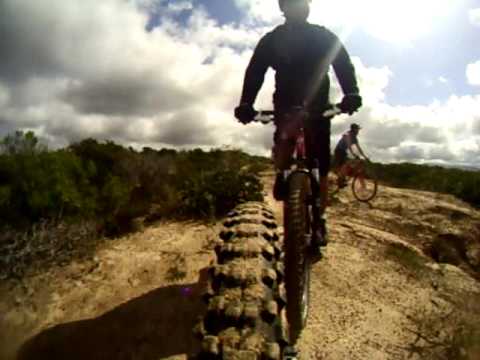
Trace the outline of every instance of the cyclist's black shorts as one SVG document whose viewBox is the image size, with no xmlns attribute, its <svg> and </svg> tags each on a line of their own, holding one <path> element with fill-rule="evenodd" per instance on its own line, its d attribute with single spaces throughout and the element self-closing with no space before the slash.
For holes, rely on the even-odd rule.
<svg viewBox="0 0 480 360">
<path fill-rule="evenodd" d="M 311 133 L 313 136 L 313 146 L 309 146 L 309 158 L 317 159 L 319 166 L 319 171 L 321 176 L 327 176 L 330 169 L 330 163 L 331 159 L 330 150 L 330 140 L 331 122 L 330 118 L 325 118 L 319 115 L 311 118 L 312 130 L 306 133 Z M 307 134 L 307 140 L 309 137 Z"/>
<path fill-rule="evenodd" d="M 334 156 L 335 154 L 334 161 L 335 167 L 337 167 L 341 166 L 346 163 L 347 159 L 347 153 L 346 151 L 339 148 L 336 148 L 335 151 Z"/>
<path fill-rule="evenodd" d="M 307 121 L 307 127 L 305 130 L 305 138 L 307 154 L 309 161 L 308 166 L 313 167 L 313 160 L 317 159 L 320 176 L 327 176 L 330 169 L 330 163 L 331 159 L 330 150 L 330 140 L 331 118 L 325 118 L 320 115 L 314 115 Z M 277 116 L 275 120 L 277 127 L 274 136 L 274 142 L 276 143 L 280 141 L 278 128 L 279 128 L 282 121 L 286 121 L 281 116 Z"/>
</svg>

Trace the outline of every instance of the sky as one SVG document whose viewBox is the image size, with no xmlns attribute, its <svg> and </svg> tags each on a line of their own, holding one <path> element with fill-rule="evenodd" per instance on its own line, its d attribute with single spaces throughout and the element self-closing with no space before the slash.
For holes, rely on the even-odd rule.
<svg viewBox="0 0 480 360">
<path fill-rule="evenodd" d="M 0 138 L 16 130 L 33 130 L 50 148 L 59 148 L 88 137 L 109 140 L 140 149 L 144 146 L 184 148 L 235 147 L 255 154 L 270 155 L 273 127 L 257 124 L 241 125 L 233 118 L 233 109 L 238 104 L 245 70 L 255 45 L 262 36 L 284 21 L 275 0 L 37 0 L 0 0 Z M 363 126 L 358 140 L 373 161 L 390 162 L 404 161 L 480 167 L 480 0 L 312 0 L 309 22 L 327 27 L 341 38 L 354 63 L 364 103 L 363 109 L 352 116 L 341 115 L 333 120 L 332 143 L 354 122 Z M 270 69 L 255 105 L 258 109 L 272 109 L 273 73 Z M 332 101 L 338 101 L 342 94 L 332 72 Z"/>
</svg>

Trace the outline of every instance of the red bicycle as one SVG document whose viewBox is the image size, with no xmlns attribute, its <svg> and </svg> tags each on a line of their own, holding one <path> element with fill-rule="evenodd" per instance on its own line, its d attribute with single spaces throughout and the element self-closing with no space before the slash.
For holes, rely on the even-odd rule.
<svg viewBox="0 0 480 360">
<path fill-rule="evenodd" d="M 373 170 L 369 160 L 362 161 L 359 157 L 348 161 L 345 167 L 345 174 L 347 178 L 352 178 L 351 189 L 354 196 L 358 201 L 365 202 L 371 201 L 377 195 L 378 185 L 377 178 Z"/>
<path fill-rule="evenodd" d="M 312 260 L 309 249 L 312 241 L 312 236 L 316 233 L 318 220 L 315 214 L 319 214 L 320 194 L 318 161 L 314 161 L 313 167 L 308 167 L 305 143 L 305 124 L 310 114 L 302 107 L 291 110 L 292 121 L 299 120 L 301 125 L 298 134 L 291 168 L 285 171 L 283 175 L 286 181 L 288 193 L 284 202 L 284 250 L 285 284 L 287 299 L 286 312 L 289 332 L 290 344 L 295 344 L 307 322 L 310 293 L 310 275 Z M 255 120 L 265 124 L 273 121 L 274 111 L 260 111 Z M 343 113 L 338 106 L 334 106 L 323 113 L 323 117 L 331 117 Z"/>
</svg>

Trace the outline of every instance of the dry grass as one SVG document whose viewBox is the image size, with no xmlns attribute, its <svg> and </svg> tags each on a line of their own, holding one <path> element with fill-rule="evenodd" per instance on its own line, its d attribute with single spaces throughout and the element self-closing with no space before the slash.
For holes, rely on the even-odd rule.
<svg viewBox="0 0 480 360">
<path fill-rule="evenodd" d="M 463 308 L 454 308 L 445 313 L 441 313 L 433 310 L 418 312 L 413 315 L 408 317 L 411 322 L 411 326 L 406 328 L 414 337 L 413 341 L 405 348 L 411 355 L 416 354 L 423 359 L 441 360 L 454 359 L 461 359 L 470 360 L 479 359 L 480 353 L 480 329 L 479 314 L 480 306 L 478 302 L 472 307 L 471 305 Z M 471 299 L 464 298 L 465 304 L 473 304 Z"/>
<path fill-rule="evenodd" d="M 0 280 L 13 279 L 21 279 L 28 273 L 35 273 L 49 268 L 56 265 L 65 265 L 73 259 L 83 258 L 93 254 L 99 240 L 96 223 L 87 221 L 72 224 L 51 220 L 53 221 L 42 221 L 33 225 L 30 229 L 23 231 L 5 228 L 0 233 Z"/>
<path fill-rule="evenodd" d="M 185 254 L 181 253 L 175 255 L 175 259 L 173 261 L 173 265 L 167 270 L 166 279 L 169 281 L 173 282 L 183 280 L 187 275 L 187 270 L 186 272 L 187 267 L 186 258 Z"/>
</svg>

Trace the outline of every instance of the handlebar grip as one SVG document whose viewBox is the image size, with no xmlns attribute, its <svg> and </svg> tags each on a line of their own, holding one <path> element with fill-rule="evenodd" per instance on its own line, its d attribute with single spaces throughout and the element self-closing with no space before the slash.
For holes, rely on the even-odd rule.
<svg viewBox="0 0 480 360">
<path fill-rule="evenodd" d="M 275 111 L 271 110 L 262 110 L 264 111 L 259 111 L 257 112 L 257 116 L 270 116 L 275 115 Z"/>
<path fill-rule="evenodd" d="M 343 112 L 340 107 L 339 104 L 335 104 L 337 105 L 334 105 L 329 109 L 325 111 L 324 111 L 322 115 L 325 117 L 332 117 L 339 114 L 343 113 Z"/>
</svg>

